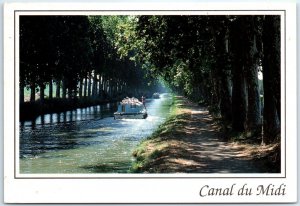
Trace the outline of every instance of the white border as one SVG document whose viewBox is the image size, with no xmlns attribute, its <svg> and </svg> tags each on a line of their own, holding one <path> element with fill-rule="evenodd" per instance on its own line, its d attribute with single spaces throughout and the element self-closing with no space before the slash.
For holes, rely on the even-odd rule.
<svg viewBox="0 0 300 206">
<path fill-rule="evenodd" d="M 180 3 L 168 4 L 164 3 L 146 4 L 113 3 L 91 4 L 74 3 L 70 4 L 52 4 L 37 3 L 33 4 L 5 4 L 4 46 L 5 50 L 4 75 L 4 126 L 5 144 L 4 148 L 5 160 L 4 182 L 5 186 L 5 202 L 21 202 L 25 203 L 42 202 L 80 203 L 85 202 L 94 203 L 98 202 L 115 203 L 121 202 L 134 203 L 168 203 L 227 202 L 292 202 L 296 201 L 296 136 L 296 70 L 295 25 L 291 25 L 290 21 L 295 24 L 295 8 L 293 4 L 235 4 L 220 4 Z M 286 160 L 287 170 L 286 174 L 219 174 L 164 174 L 138 175 L 134 174 L 80 175 L 75 174 L 67 175 L 47 175 L 48 179 L 15 179 L 13 174 L 14 168 L 13 158 L 15 154 L 12 149 L 15 145 L 13 140 L 14 132 L 18 135 L 18 126 L 14 129 L 14 120 L 12 116 L 14 101 L 18 102 L 18 94 L 13 95 L 14 86 L 12 79 L 19 80 L 17 70 L 14 78 L 14 53 L 13 49 L 14 31 L 14 10 L 21 10 L 94 10 L 95 12 L 88 12 L 89 15 L 99 15 L 97 9 L 102 10 L 138 10 L 125 13 L 133 15 L 144 14 L 162 14 L 162 11 L 152 12 L 139 10 L 190 10 L 188 11 L 180 11 L 180 14 L 210 15 L 224 13 L 216 11 L 190 11 L 194 10 L 246 10 L 257 10 L 248 12 L 245 14 L 278 14 L 278 11 L 256 11 L 258 10 L 286 10 L 286 22 L 290 22 L 286 26 L 286 44 L 282 41 L 282 48 L 287 48 L 286 60 L 282 57 L 282 72 L 286 63 L 287 92 L 286 97 L 286 114 L 288 118 L 286 119 L 287 149 Z M 241 186 L 244 182 L 253 187 L 262 182 L 278 183 L 285 182 L 289 187 L 289 193 L 283 197 L 266 197 L 262 198 L 252 197 L 215 197 L 199 198 L 198 193 L 201 185 L 208 182 L 212 186 L 220 186 L 220 180 L 223 185 L 234 183 Z M 18 177 L 26 178 L 35 177 L 45 177 L 45 175 L 25 175 L 17 174 Z M 238 11 L 227 11 L 231 14 L 242 15 L 246 12 Z M 82 12 L 69 11 L 67 15 L 82 15 Z M 285 154 L 285 138 L 282 138 L 282 153 Z M 104 14 L 116 15 L 121 12 L 105 11 Z M 96 191 L 83 191 L 79 188 L 89 188 L 93 187 Z M 54 179 L 58 177 L 69 177 L 70 179 Z M 74 179 L 87 177 L 100 179 Z M 176 12 L 170 11 L 166 14 L 179 14 Z M 54 14 L 65 14 L 67 12 L 63 11 Z M 285 100 L 283 92 L 282 94 L 282 104 Z M 282 171 L 285 171 L 284 164 L 283 160 L 282 165 Z M 189 180 L 183 177 L 196 177 Z M 26 14 L 33 14 L 30 12 L 19 12 Z M 285 31 L 282 29 L 282 39 Z M 282 118 L 284 115 L 284 109 L 282 109 Z M 283 135 L 284 125 L 281 130 Z M 282 87 L 286 82 L 282 81 Z M 114 198 L 117 193 L 118 199 Z M 52 12 L 43 14 L 53 14 Z M 115 177 L 119 179 L 109 179 Z M 156 179 L 162 177 L 165 179 Z M 16 38 L 18 33 L 16 30 Z"/>
<path fill-rule="evenodd" d="M 281 169 L 282 173 L 266 174 L 255 174 L 251 173 L 241 174 L 146 174 L 86 174 L 22 174 L 18 173 L 19 169 L 19 158 L 17 158 L 19 154 L 19 127 L 16 126 L 15 136 L 16 135 L 15 153 L 16 160 L 16 178 L 43 178 L 47 177 L 54 178 L 75 178 L 73 177 L 82 178 L 124 178 L 128 177 L 131 178 L 135 177 L 142 178 L 156 177 L 167 178 L 180 178 L 219 177 L 285 177 L 285 111 L 285 89 L 282 89 L 282 104 L 281 108 L 282 114 L 282 122 L 281 129 L 282 133 L 281 142 L 282 148 Z M 168 11 L 129 11 L 122 9 L 122 11 L 83 11 L 16 11 L 15 14 L 15 52 L 16 57 L 15 66 L 15 84 L 16 90 L 18 90 L 19 74 L 19 56 L 18 58 L 19 50 L 18 46 L 19 44 L 19 21 L 19 16 L 24 15 L 147 15 L 155 13 L 157 15 L 226 15 L 230 13 L 230 15 L 252 15 L 260 15 L 264 14 L 269 15 L 281 15 L 281 25 L 285 25 L 285 11 L 229 11 L 231 12 L 225 11 L 171 11 L 169 8 Z M 285 51 L 283 49 L 281 63 L 281 88 L 285 88 Z M 285 47 L 285 28 L 281 28 L 281 48 L 286 48 Z M 15 125 L 19 124 L 19 107 L 16 105 L 16 110 Z M 19 93 L 16 91 L 15 96 L 16 102 L 19 102 Z"/>
</svg>

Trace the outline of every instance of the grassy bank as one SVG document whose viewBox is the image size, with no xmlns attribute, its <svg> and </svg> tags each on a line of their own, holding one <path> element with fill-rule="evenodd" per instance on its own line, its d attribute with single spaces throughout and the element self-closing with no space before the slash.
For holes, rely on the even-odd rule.
<svg viewBox="0 0 300 206">
<path fill-rule="evenodd" d="M 40 115 L 44 114 L 57 113 L 75 109 L 78 108 L 82 108 L 95 105 L 104 104 L 113 101 L 90 98 L 74 99 L 68 99 L 54 98 L 52 99 L 46 99 L 42 102 L 38 100 L 34 102 L 25 102 L 20 104 L 20 121 L 29 120 L 30 120 L 34 119 Z"/>
<path fill-rule="evenodd" d="M 133 152 L 133 155 L 136 159 L 132 166 L 131 171 L 132 172 L 136 173 L 148 171 L 146 172 L 159 172 L 159 168 L 155 168 L 155 162 L 162 156 L 163 156 L 169 146 L 172 142 L 171 140 L 173 136 L 181 135 L 180 128 L 182 128 L 183 112 L 181 107 L 182 105 L 182 100 L 177 98 L 178 97 L 173 97 L 173 102 L 171 106 L 171 111 L 170 115 L 164 123 L 160 125 L 156 131 L 150 136 L 141 142 Z"/>
</svg>

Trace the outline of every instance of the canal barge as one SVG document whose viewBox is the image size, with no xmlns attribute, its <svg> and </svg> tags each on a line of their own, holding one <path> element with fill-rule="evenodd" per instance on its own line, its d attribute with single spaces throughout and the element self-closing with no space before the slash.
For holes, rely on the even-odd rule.
<svg viewBox="0 0 300 206">
<path fill-rule="evenodd" d="M 141 102 L 136 98 L 128 98 L 128 97 L 124 99 L 119 103 L 117 111 L 114 114 L 114 118 L 117 119 L 143 119 L 147 118 L 148 115 L 147 114 L 146 108 L 143 102 Z"/>
</svg>

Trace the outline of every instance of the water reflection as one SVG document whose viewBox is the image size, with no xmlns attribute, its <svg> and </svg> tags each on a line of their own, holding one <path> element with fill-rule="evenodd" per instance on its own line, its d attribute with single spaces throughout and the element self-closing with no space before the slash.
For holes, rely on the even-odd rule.
<svg viewBox="0 0 300 206">
<path fill-rule="evenodd" d="M 113 116 L 113 112 L 116 108 L 116 104 L 109 104 L 105 105 L 101 105 L 85 108 L 80 108 L 75 110 L 58 113 L 42 115 L 31 121 L 24 121 L 20 122 L 20 129 L 22 130 L 23 127 L 31 126 L 33 129 L 37 125 L 51 124 L 55 124 L 63 122 L 63 123 L 75 121 L 79 121 L 88 120 L 96 118 L 102 118 L 106 117 Z"/>
<path fill-rule="evenodd" d="M 148 100 L 146 101 L 149 117 L 145 119 L 114 120 L 113 113 L 116 109 L 116 104 L 111 104 L 101 105 L 54 114 L 49 114 L 38 117 L 35 121 L 20 122 L 20 173 L 95 173 L 99 172 L 122 173 L 127 172 L 130 167 L 133 160 L 132 155 L 132 151 L 139 142 L 144 138 L 150 135 L 157 127 L 168 115 L 171 102 L 171 98 L 166 96 L 160 99 Z"/>
</svg>

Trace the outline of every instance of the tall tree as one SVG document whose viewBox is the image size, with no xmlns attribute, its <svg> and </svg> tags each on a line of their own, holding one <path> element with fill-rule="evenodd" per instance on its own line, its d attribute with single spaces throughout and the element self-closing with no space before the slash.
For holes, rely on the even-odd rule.
<svg viewBox="0 0 300 206">
<path fill-rule="evenodd" d="M 215 34 L 216 38 L 215 42 L 216 46 L 216 52 L 215 56 L 216 60 L 216 66 L 217 74 L 219 82 L 220 98 L 220 112 L 223 119 L 227 124 L 231 123 L 232 119 L 231 90 L 231 86 L 230 77 L 231 71 L 229 59 L 228 40 L 229 36 L 228 35 L 228 27 L 229 21 L 228 17 L 221 16 L 217 16 L 213 22 L 213 26 L 216 31 Z"/>
<path fill-rule="evenodd" d="M 265 15 L 263 23 L 263 33 L 262 37 L 263 41 L 263 75 L 264 79 L 263 83 L 264 89 L 264 122 L 263 126 L 264 130 L 264 142 L 267 143 L 273 142 L 279 133 L 280 131 L 280 68 L 280 20 L 280 16 Z"/>
<path fill-rule="evenodd" d="M 244 65 L 246 77 L 247 84 L 248 98 L 247 124 L 247 129 L 250 131 L 261 131 L 261 117 L 260 98 L 258 80 L 258 72 L 259 58 L 257 46 L 258 26 L 259 28 L 258 20 L 259 16 L 244 16 L 245 22 L 243 25 L 245 46 Z"/>
</svg>

